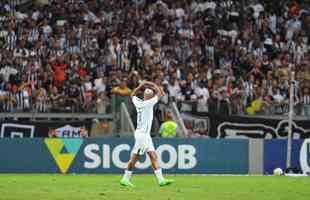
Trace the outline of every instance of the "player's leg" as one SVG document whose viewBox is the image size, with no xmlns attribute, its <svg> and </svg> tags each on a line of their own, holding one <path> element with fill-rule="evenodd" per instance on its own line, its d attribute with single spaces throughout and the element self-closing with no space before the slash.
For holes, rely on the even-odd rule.
<svg viewBox="0 0 310 200">
<path fill-rule="evenodd" d="M 162 174 L 162 171 L 158 163 L 157 156 L 155 151 L 148 151 L 147 153 L 151 161 L 151 163 L 154 173 L 155 174 L 159 184 L 160 183 L 165 180 L 164 179 L 164 178 Z"/>
<path fill-rule="evenodd" d="M 127 170 L 133 171 L 135 167 L 136 162 L 140 159 L 140 155 L 133 153 L 129 162 L 128 163 Z"/>
<path fill-rule="evenodd" d="M 154 173 L 155 174 L 157 179 L 160 186 L 165 186 L 170 184 L 174 182 L 173 180 L 169 179 L 165 179 L 162 174 L 162 170 L 159 165 L 156 152 L 152 141 L 150 137 L 148 140 L 148 144 L 147 153 L 151 161 L 152 166 Z"/>
<path fill-rule="evenodd" d="M 140 156 L 144 154 L 145 144 L 143 138 L 138 135 L 135 135 L 135 144 L 132 151 L 132 155 L 130 160 L 128 163 L 127 169 L 125 171 L 122 179 L 120 183 L 124 186 L 134 186 L 130 181 L 133 171 L 135 167 L 136 162 L 140 159 Z"/>
<path fill-rule="evenodd" d="M 154 151 L 149 151 L 147 152 L 150 158 L 152 166 L 154 173 L 155 174 L 157 179 L 160 186 L 165 186 L 170 184 L 174 182 L 174 180 L 164 178 L 162 174 L 162 170 L 159 165 L 157 158 L 156 152 Z"/>
<path fill-rule="evenodd" d="M 137 154 L 133 153 L 129 162 L 128 163 L 127 169 L 125 170 L 124 174 L 120 183 L 122 184 L 120 185 L 127 186 L 132 186 L 132 187 L 134 186 L 130 181 L 133 171 L 135 167 L 136 162 L 140 159 L 140 156 Z"/>
</svg>

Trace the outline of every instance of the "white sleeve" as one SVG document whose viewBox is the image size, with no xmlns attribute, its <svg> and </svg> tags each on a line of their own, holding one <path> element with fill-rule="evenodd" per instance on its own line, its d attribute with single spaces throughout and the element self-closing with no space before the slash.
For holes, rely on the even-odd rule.
<svg viewBox="0 0 310 200">
<path fill-rule="evenodd" d="M 138 106 L 142 103 L 142 100 L 135 96 L 133 96 L 132 99 L 133 104 L 137 107 Z"/>
<path fill-rule="evenodd" d="M 144 105 L 149 106 L 153 106 L 157 103 L 159 99 L 157 95 L 155 95 L 155 96 L 150 99 L 149 99 L 145 101 L 144 100 Z"/>
</svg>

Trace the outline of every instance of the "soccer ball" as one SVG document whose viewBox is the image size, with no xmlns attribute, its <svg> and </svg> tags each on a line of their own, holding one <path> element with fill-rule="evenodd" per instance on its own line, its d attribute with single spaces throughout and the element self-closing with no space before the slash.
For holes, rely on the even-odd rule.
<svg viewBox="0 0 310 200">
<path fill-rule="evenodd" d="M 283 170 L 281 168 L 278 168 L 274 169 L 273 173 L 275 176 L 279 176 L 283 175 Z"/>
</svg>

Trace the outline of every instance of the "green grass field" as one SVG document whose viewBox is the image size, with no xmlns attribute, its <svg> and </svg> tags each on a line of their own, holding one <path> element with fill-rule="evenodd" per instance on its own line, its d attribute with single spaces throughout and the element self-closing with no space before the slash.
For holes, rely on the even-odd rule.
<svg viewBox="0 0 310 200">
<path fill-rule="evenodd" d="M 138 175 L 133 177 L 132 181 L 137 187 L 133 189 L 119 186 L 120 175 L 63 175 L 15 174 L 0 174 L 0 199 L 3 200 L 96 200 L 287 200 L 310 200 L 310 177 L 290 177 L 244 176 L 181 176 L 172 177 L 177 181 L 172 185 L 162 188 L 157 185 L 154 175 Z"/>
</svg>

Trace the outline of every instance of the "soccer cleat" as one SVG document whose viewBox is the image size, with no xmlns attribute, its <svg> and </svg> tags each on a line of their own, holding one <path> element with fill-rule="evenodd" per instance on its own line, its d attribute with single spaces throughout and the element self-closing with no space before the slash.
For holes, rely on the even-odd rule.
<svg viewBox="0 0 310 200">
<path fill-rule="evenodd" d="M 161 187 L 169 185 L 173 183 L 175 181 L 171 179 L 164 179 L 163 181 L 159 183 L 160 188 Z"/>
<path fill-rule="evenodd" d="M 134 184 L 133 185 L 130 181 L 122 180 L 120 181 L 120 185 L 127 187 L 135 187 Z"/>
</svg>

